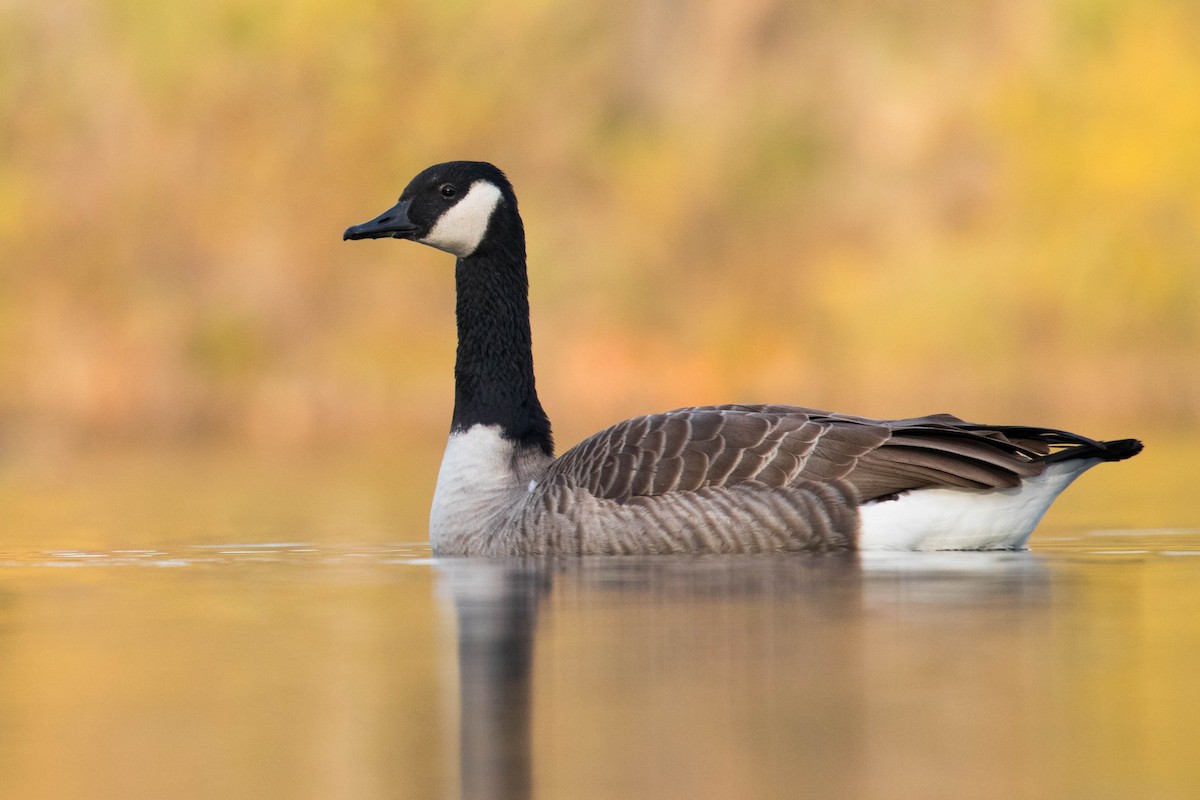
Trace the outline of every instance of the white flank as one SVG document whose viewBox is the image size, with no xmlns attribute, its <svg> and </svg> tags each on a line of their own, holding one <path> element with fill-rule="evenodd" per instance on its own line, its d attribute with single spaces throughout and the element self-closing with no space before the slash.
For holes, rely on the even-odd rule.
<svg viewBox="0 0 1200 800">
<path fill-rule="evenodd" d="M 501 190 L 490 181 L 478 180 L 472 184 L 465 196 L 443 214 L 426 237 L 417 241 L 463 258 L 470 256 L 478 247 L 486 233 L 490 219 L 502 196 Z"/>
<path fill-rule="evenodd" d="M 1030 535 L 1054 499 L 1078 476 L 1101 460 L 1079 459 L 1058 462 L 1048 465 L 1042 475 L 1025 480 L 1020 486 L 1010 489 L 988 491 L 946 488 L 915 490 L 892 500 L 865 504 L 861 509 L 860 547 L 864 550 L 984 550 L 1024 548 Z"/>
<path fill-rule="evenodd" d="M 514 490 L 520 487 L 514 468 L 515 444 L 503 437 L 497 425 L 475 425 L 464 432 L 452 433 L 445 449 L 434 494 L 430 517 L 430 536 L 434 551 L 448 537 L 464 531 L 482 530 L 496 513 L 505 510 Z"/>
</svg>

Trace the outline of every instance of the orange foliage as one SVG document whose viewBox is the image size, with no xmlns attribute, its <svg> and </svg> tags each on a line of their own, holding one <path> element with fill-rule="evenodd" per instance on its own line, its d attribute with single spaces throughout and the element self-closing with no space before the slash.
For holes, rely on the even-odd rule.
<svg viewBox="0 0 1200 800">
<path fill-rule="evenodd" d="M 530 238 L 537 357 L 548 409 L 575 408 L 581 434 L 622 416 L 693 402 L 771 399 L 886 416 L 952 409 L 966 416 L 1115 428 L 1145 414 L 1162 424 L 1195 425 L 1200 418 L 1200 105 L 1200 15 L 1187 3 L 972 2 L 820 4 L 706 2 L 688 5 L 517 2 L 498 6 L 225 0 L 203 4 L 68 1 L 12 6 L 0 18 L 8 67 L 0 73 L 0 414 L 8 440 L 27 442 L 245 440 L 271 445 L 373 440 L 415 425 L 445 425 L 450 394 L 452 288 L 447 257 L 408 245 L 342 247 L 340 230 L 382 209 L 417 169 L 447 158 L 489 158 L 510 172 L 521 197 Z"/>
</svg>

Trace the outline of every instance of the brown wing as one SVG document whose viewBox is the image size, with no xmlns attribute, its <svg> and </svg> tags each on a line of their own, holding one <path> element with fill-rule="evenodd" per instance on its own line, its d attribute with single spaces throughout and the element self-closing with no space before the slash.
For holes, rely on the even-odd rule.
<svg viewBox="0 0 1200 800">
<path fill-rule="evenodd" d="M 988 489 L 1016 486 L 1025 477 L 1039 474 L 1052 445 L 1097 445 L 1081 437 L 1047 429 L 979 426 L 945 414 L 895 421 L 881 421 L 790 406 L 730 405 L 688 408 L 627 420 L 589 437 L 551 464 L 545 480 L 581 487 L 597 497 L 625 502 L 631 498 L 747 483 L 786 487 L 804 481 L 848 481 L 863 501 L 917 488 L 939 486 Z"/>
<path fill-rule="evenodd" d="M 891 435 L 884 426 L 813 419 L 805 410 L 767 407 L 704 407 L 684 409 L 626 420 L 588 438 L 553 462 L 546 479 L 563 481 L 581 487 L 598 497 L 623 501 L 630 498 L 755 482 L 771 486 L 787 486 L 802 478 L 825 481 L 845 476 L 862 455 L 882 445 Z"/>
</svg>

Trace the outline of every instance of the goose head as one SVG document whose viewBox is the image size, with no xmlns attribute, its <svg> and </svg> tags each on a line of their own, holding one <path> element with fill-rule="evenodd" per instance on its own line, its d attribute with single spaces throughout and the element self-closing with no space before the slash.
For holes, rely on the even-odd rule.
<svg viewBox="0 0 1200 800">
<path fill-rule="evenodd" d="M 414 177 L 402 193 L 396 205 L 369 221 L 346 229 L 343 239 L 393 238 L 407 239 L 436 248 L 464 259 L 476 254 L 489 239 L 506 233 L 519 235 L 523 246 L 523 234 L 511 184 L 498 168 L 488 162 L 456 161 L 431 166 Z"/>
</svg>

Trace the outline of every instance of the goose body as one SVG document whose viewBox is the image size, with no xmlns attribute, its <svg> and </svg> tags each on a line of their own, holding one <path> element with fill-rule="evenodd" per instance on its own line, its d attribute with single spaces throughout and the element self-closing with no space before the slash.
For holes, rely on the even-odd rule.
<svg viewBox="0 0 1200 800">
<path fill-rule="evenodd" d="M 1050 504 L 1078 475 L 1100 462 L 1126 459 L 1142 449 L 1136 440 L 1102 442 L 1045 427 L 977 425 L 946 414 L 886 421 L 783 405 L 731 405 L 688 408 L 627 420 L 597 433 L 555 459 L 550 423 L 537 397 L 533 368 L 523 225 L 511 185 L 500 170 L 485 162 L 451 162 L 427 168 L 411 181 L 396 206 L 368 222 L 347 229 L 344 239 L 403 237 L 456 255 L 457 343 L 454 414 L 431 509 L 430 536 L 435 553 L 447 555 L 711 553 L 864 549 L 1021 549 Z"/>
</svg>

